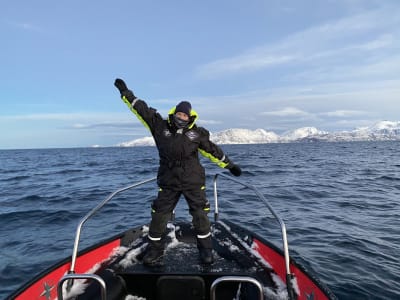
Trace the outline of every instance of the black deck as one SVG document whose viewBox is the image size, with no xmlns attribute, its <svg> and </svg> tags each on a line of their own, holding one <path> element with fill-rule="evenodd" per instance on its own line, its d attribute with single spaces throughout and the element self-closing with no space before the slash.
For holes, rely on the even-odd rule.
<svg viewBox="0 0 400 300">
<path fill-rule="evenodd" d="M 213 281 L 222 276 L 246 276 L 255 278 L 265 287 L 275 290 L 275 285 L 271 277 L 270 270 L 266 266 L 259 263 L 246 245 L 250 245 L 251 237 L 245 232 L 236 232 L 232 235 L 230 228 L 223 224 L 217 223 L 213 225 L 213 245 L 214 263 L 210 265 L 204 265 L 200 263 L 194 232 L 190 224 L 184 223 L 179 223 L 175 225 L 169 223 L 167 233 L 164 239 L 166 243 L 166 251 L 162 261 L 159 265 L 150 267 L 143 265 L 141 260 L 143 256 L 147 241 L 147 228 L 143 227 L 134 229 L 126 232 L 122 240 L 123 252 L 101 273 L 108 281 L 113 282 L 114 290 L 108 289 L 108 299 L 125 299 L 126 294 L 149 299 L 209 299 L 210 287 Z M 238 283 L 223 283 L 217 290 L 218 299 L 233 299 L 238 292 Z M 241 284 L 240 292 L 243 299 L 257 299 L 257 291 L 252 284 Z M 86 296 L 82 295 L 79 299 L 87 299 L 93 297 L 99 287 L 89 287 Z"/>
</svg>

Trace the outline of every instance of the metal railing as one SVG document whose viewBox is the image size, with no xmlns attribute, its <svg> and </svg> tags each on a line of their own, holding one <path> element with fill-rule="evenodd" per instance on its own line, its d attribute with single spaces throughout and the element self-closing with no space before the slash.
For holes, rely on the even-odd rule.
<svg viewBox="0 0 400 300">
<path fill-rule="evenodd" d="M 290 259 L 287 240 L 286 227 L 284 222 L 277 214 L 273 209 L 266 199 L 259 191 L 256 187 L 242 182 L 229 175 L 226 175 L 222 173 L 219 173 L 214 176 L 213 184 L 214 188 L 215 211 L 214 213 L 215 221 L 217 221 L 219 216 L 218 205 L 217 180 L 219 176 L 223 177 L 239 184 L 251 190 L 261 199 L 268 209 L 278 222 L 280 226 L 283 244 L 283 248 L 285 264 L 286 275 L 286 279 L 288 294 L 289 299 L 295 299 L 294 292 L 292 285 L 293 274 L 290 271 Z"/>
<path fill-rule="evenodd" d="M 290 261 L 287 238 L 286 231 L 286 227 L 283 221 L 276 213 L 262 194 L 253 186 L 242 182 L 227 174 L 219 173 L 214 176 L 213 184 L 214 186 L 214 192 L 215 212 L 214 217 L 217 222 L 219 215 L 218 201 L 217 182 L 218 175 L 241 185 L 253 191 L 264 203 L 280 225 L 281 229 L 283 244 L 286 274 L 286 277 L 289 299 L 294 299 L 294 295 L 293 288 L 291 284 L 291 280 L 293 276 L 290 272 Z M 81 219 L 77 227 L 72 255 L 70 268 L 67 275 L 64 276 L 60 281 L 64 282 L 64 281 L 68 280 L 67 291 L 70 289 L 73 283 L 73 279 L 82 278 L 87 275 L 83 274 L 75 274 L 75 268 L 81 232 L 83 226 L 89 218 L 90 218 L 114 197 L 118 194 L 125 191 L 145 184 L 156 180 L 156 176 L 149 179 L 121 188 L 112 193 Z M 99 281 L 95 276 L 90 278 L 95 280 Z M 105 286 L 104 291 L 105 293 Z M 103 287 L 102 292 L 103 294 Z"/>
<path fill-rule="evenodd" d="M 85 216 L 81 219 L 77 227 L 72 255 L 70 268 L 68 272 L 68 275 L 64 276 L 61 280 L 63 281 L 68 280 L 67 287 L 67 291 L 70 289 L 73 283 L 73 279 L 76 277 L 70 276 L 66 279 L 64 278 L 67 276 L 75 273 L 75 267 L 77 256 L 80 239 L 81 231 L 83 226 L 86 221 L 90 218 L 106 204 L 114 197 L 118 194 L 125 191 L 156 180 L 156 176 L 152 178 L 148 179 L 119 189 L 112 193 L 94 208 Z M 83 275 L 84 274 L 78 274 Z"/>
<path fill-rule="evenodd" d="M 251 277 L 243 276 L 222 276 L 213 281 L 211 285 L 210 292 L 210 298 L 211 300 L 215 300 L 216 298 L 216 292 L 217 286 L 221 284 L 221 283 L 228 282 L 248 283 L 252 284 L 257 288 L 258 294 L 258 300 L 264 300 L 263 287 L 259 281 Z"/>
<path fill-rule="evenodd" d="M 58 300 L 63 300 L 63 294 L 62 287 L 64 282 L 67 281 L 69 282 L 75 279 L 90 279 L 98 282 L 99 286 L 100 286 L 101 296 L 101 300 L 106 300 L 106 284 L 104 280 L 99 276 L 95 274 L 67 274 L 60 279 L 57 286 L 57 290 Z"/>
</svg>

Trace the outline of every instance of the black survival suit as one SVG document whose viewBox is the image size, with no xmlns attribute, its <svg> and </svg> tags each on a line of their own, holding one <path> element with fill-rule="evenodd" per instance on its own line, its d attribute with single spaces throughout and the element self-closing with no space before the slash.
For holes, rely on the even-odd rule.
<svg viewBox="0 0 400 300">
<path fill-rule="evenodd" d="M 152 205 L 152 220 L 150 224 L 149 237 L 151 241 L 159 241 L 165 230 L 168 221 L 182 193 L 188 203 L 199 242 L 207 242 L 201 246 L 211 248 L 210 229 L 210 224 L 207 214 L 210 209 L 205 192 L 205 171 L 199 160 L 199 152 L 221 167 L 229 169 L 234 175 L 239 176 L 240 174 L 235 174 L 235 170 L 240 172 L 240 168 L 231 162 L 221 149 L 210 140 L 208 131 L 201 127 L 197 127 L 195 123 L 198 117 L 195 111 L 191 110 L 188 125 L 184 128 L 178 128 L 173 119 L 176 107 L 172 108 L 167 119 L 163 119 L 161 115 L 154 109 L 150 107 L 142 100 L 135 97 L 131 91 L 121 92 L 122 99 L 130 109 L 151 132 L 159 152 L 160 165 L 158 171 L 157 182 L 160 187 L 157 198 Z"/>
</svg>

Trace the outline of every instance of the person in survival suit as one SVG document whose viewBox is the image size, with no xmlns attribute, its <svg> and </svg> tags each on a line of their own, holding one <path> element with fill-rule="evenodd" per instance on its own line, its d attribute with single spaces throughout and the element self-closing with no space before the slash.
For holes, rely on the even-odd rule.
<svg viewBox="0 0 400 300">
<path fill-rule="evenodd" d="M 166 120 L 154 109 L 147 106 L 146 102 L 136 97 L 122 79 L 116 79 L 114 84 L 120 92 L 122 99 L 130 109 L 151 132 L 159 152 L 160 164 L 157 176 L 157 182 L 159 189 L 157 198 L 152 202 L 151 218 L 148 237 L 148 245 L 142 262 L 147 265 L 158 264 L 164 254 L 164 245 L 162 237 L 166 230 L 166 226 L 182 193 L 188 204 L 194 228 L 197 235 L 197 244 L 201 262 L 207 264 L 213 264 L 212 245 L 210 223 L 207 214 L 211 208 L 205 194 L 205 171 L 199 160 L 198 152 L 223 168 L 227 168 L 235 176 L 241 176 L 241 169 L 230 160 L 219 147 L 210 141 L 208 131 L 201 127 L 196 127 L 195 122 L 198 117 L 197 113 L 193 110 L 190 103 L 186 101 L 182 101 L 171 110 Z"/>
</svg>

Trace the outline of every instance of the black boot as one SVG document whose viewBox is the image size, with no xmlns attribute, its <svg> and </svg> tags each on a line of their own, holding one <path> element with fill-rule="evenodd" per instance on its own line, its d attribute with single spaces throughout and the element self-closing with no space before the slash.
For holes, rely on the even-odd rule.
<svg viewBox="0 0 400 300">
<path fill-rule="evenodd" d="M 149 240 L 149 243 L 146 249 L 146 253 L 143 258 L 143 264 L 152 266 L 162 264 L 162 258 L 164 254 L 164 246 L 162 242 L 160 241 L 153 241 Z"/>
<path fill-rule="evenodd" d="M 200 259 L 203 264 L 211 264 L 215 261 L 214 260 L 212 252 L 212 249 L 201 248 L 199 249 Z"/>
<path fill-rule="evenodd" d="M 211 236 L 209 236 L 205 238 L 197 238 L 197 244 L 199 251 L 200 259 L 203 264 L 212 264 L 214 261 L 212 250 L 212 243 Z"/>
</svg>

